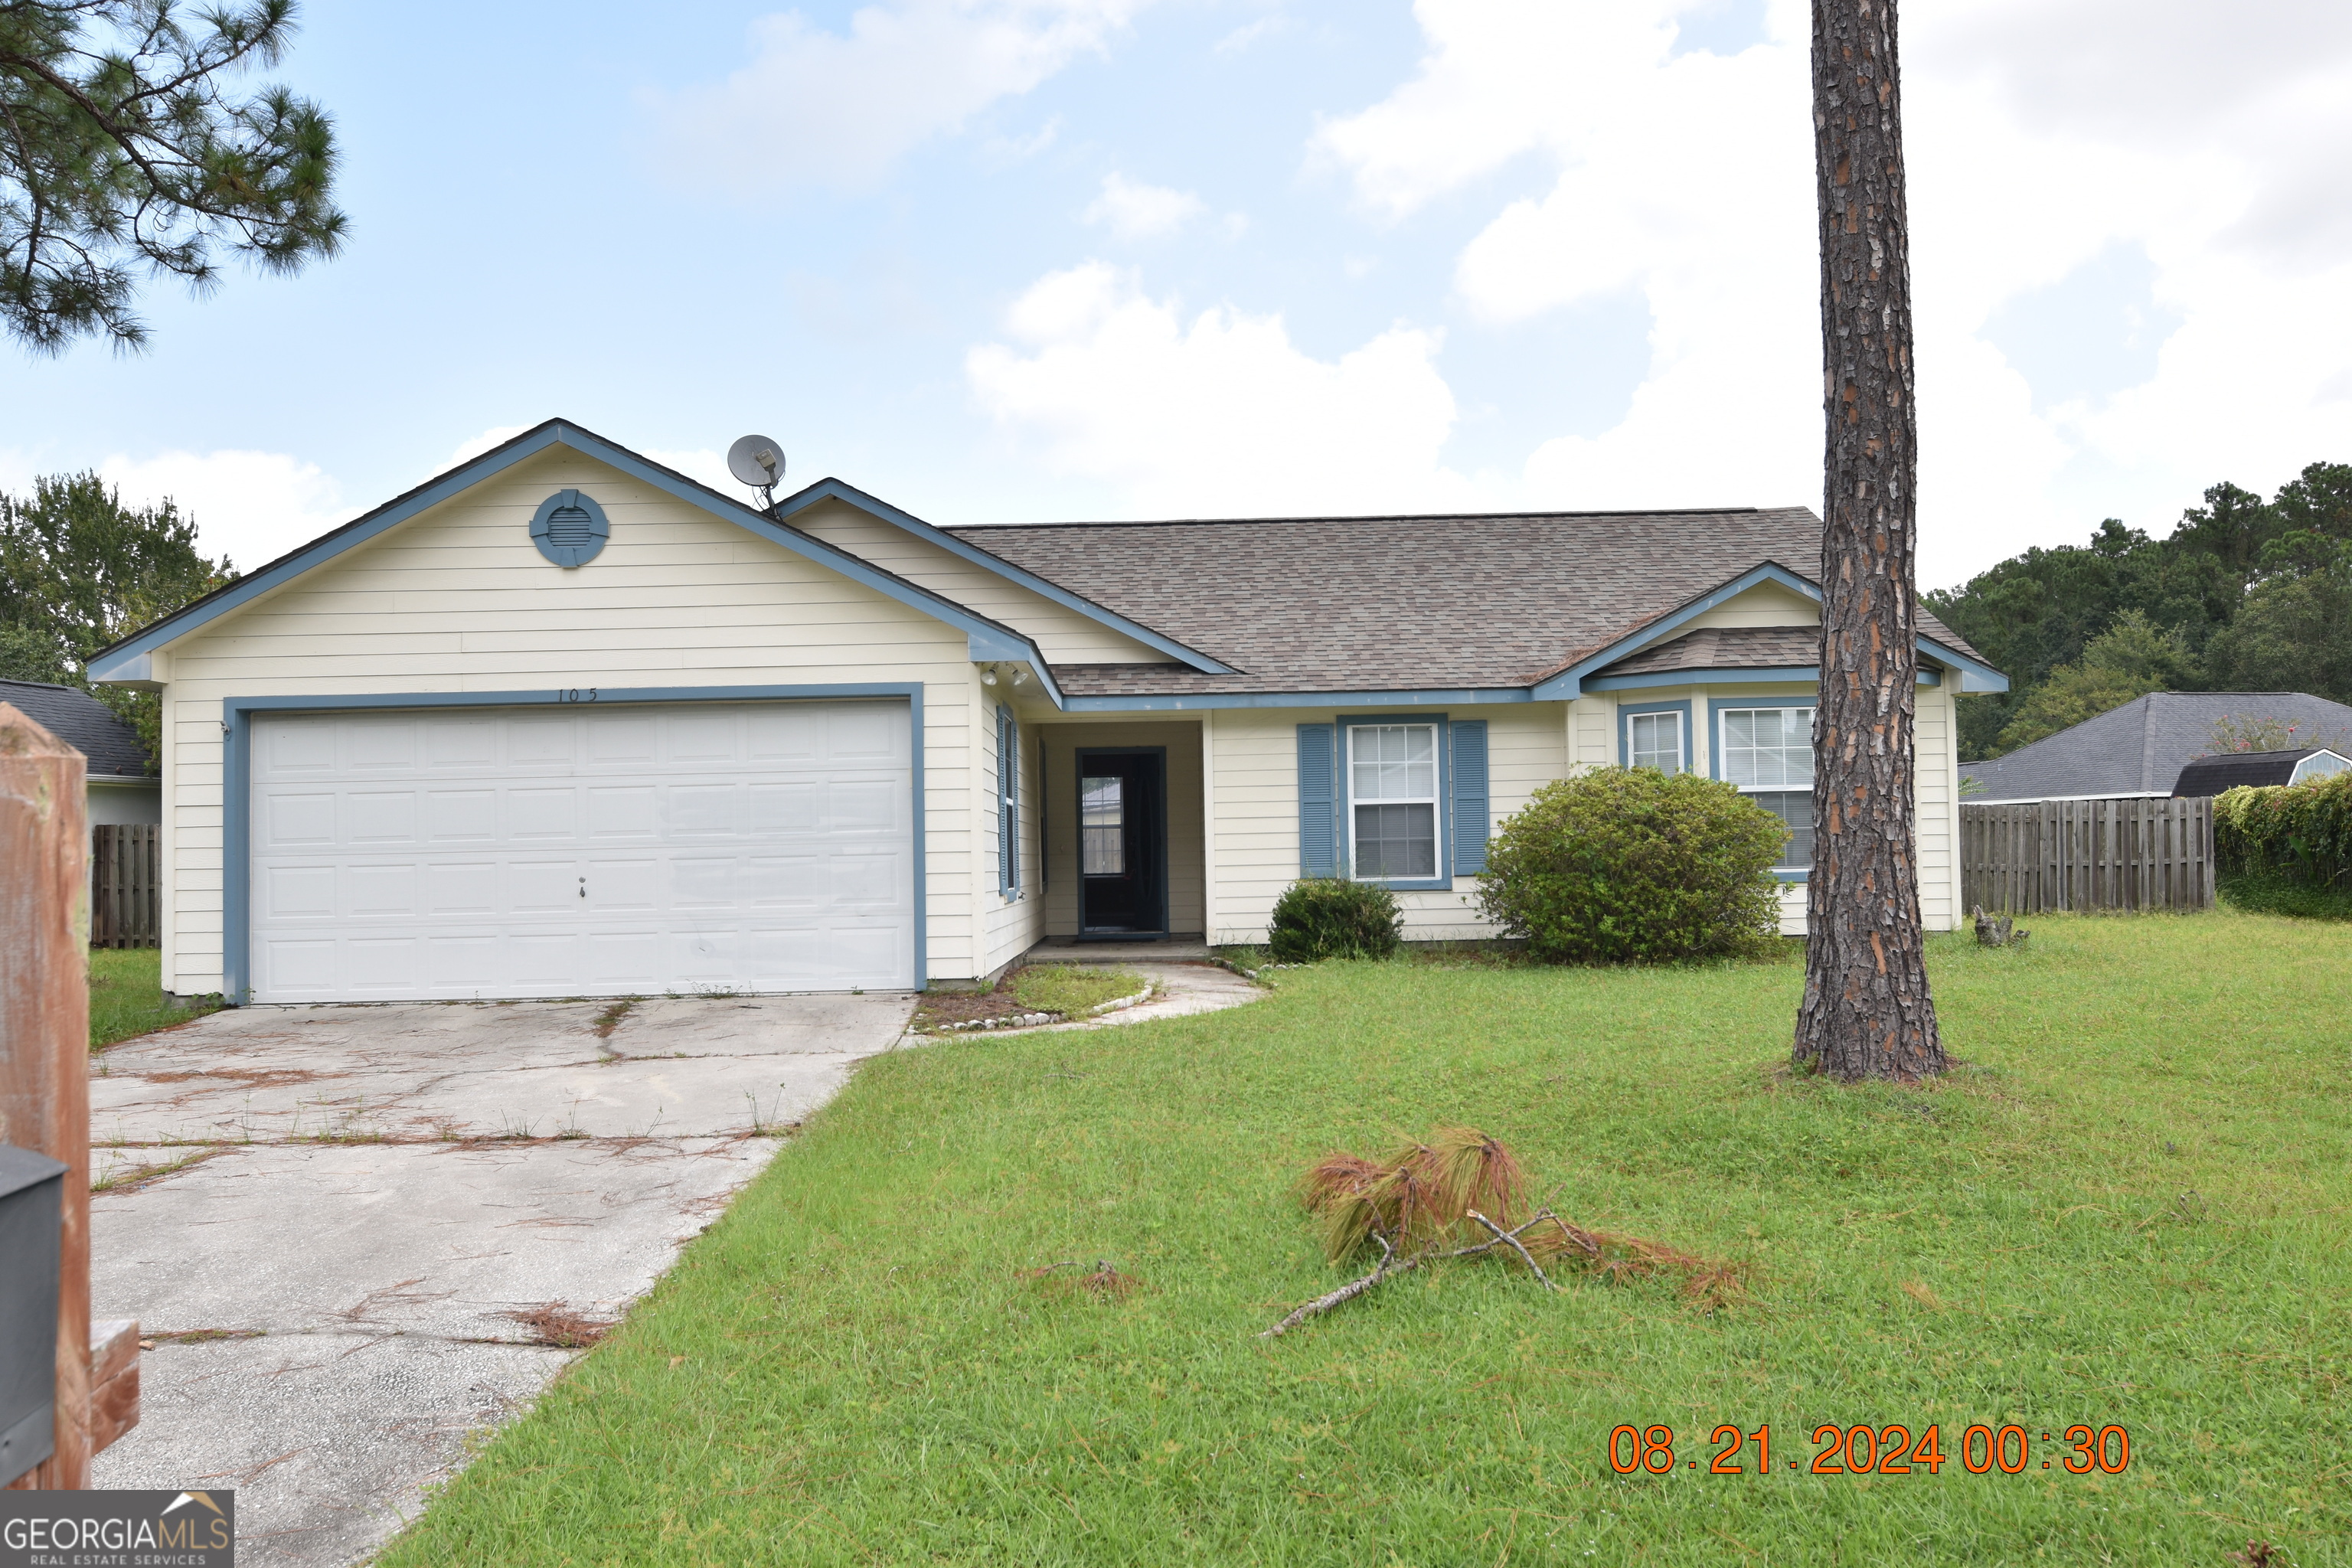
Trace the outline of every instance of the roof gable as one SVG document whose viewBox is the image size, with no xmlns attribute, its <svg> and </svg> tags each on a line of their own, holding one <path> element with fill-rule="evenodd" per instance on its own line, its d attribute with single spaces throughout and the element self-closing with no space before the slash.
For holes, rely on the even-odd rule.
<svg viewBox="0 0 2352 1568">
<path fill-rule="evenodd" d="M 1112 630 L 1188 668 L 1213 674 L 1232 673 L 1230 666 L 1135 620 L 1109 609 L 1066 585 L 1046 579 L 949 531 L 929 524 L 839 479 L 829 477 L 777 503 L 773 516 L 782 521 L 804 516 L 826 501 L 841 501 L 924 542 Z"/>
<path fill-rule="evenodd" d="M 88 667 L 90 679 L 121 683 L 152 682 L 152 654 L 551 447 L 561 446 L 583 454 L 676 499 L 967 633 L 972 659 L 1030 662 L 1055 702 L 1062 700 L 1045 658 L 1027 636 L 824 542 L 776 521 L 745 505 L 567 421 L 550 420 L 343 525 L 93 655 Z"/>
</svg>

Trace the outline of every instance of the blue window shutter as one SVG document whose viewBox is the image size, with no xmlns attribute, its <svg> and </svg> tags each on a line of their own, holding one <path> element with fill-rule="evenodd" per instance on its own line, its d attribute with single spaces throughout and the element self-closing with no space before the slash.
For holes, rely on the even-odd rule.
<svg viewBox="0 0 2352 1568">
<path fill-rule="evenodd" d="M 1485 871 L 1491 826 L 1489 799 L 1488 727 L 1486 721 L 1456 721 L 1448 725 L 1452 739 L 1454 875 L 1473 876 Z"/>
<path fill-rule="evenodd" d="M 1022 887 L 1020 842 L 1021 741 L 1017 719 L 1007 710 L 1004 722 L 1005 735 L 1003 773 L 1005 805 L 1004 812 L 1008 868 L 1008 890 L 1016 897 Z"/>
<path fill-rule="evenodd" d="M 1014 782 L 1013 722 L 1009 711 L 1002 707 L 995 709 L 995 767 L 998 799 L 999 859 L 999 885 L 1001 896 L 1011 897 L 1017 887 L 1017 821 L 1013 804 Z"/>
<path fill-rule="evenodd" d="M 1300 871 L 1302 877 L 1330 877 L 1337 873 L 1337 821 L 1335 812 L 1335 768 L 1336 724 L 1299 724 L 1297 728 Z"/>
</svg>

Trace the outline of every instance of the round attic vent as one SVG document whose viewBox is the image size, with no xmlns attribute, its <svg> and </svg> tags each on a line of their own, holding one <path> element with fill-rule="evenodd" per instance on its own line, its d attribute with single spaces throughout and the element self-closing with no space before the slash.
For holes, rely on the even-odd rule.
<svg viewBox="0 0 2352 1568">
<path fill-rule="evenodd" d="M 568 568 L 580 566 L 595 558 L 609 539 L 610 526 L 603 509 L 589 495 L 572 489 L 555 492 L 541 504 L 531 521 L 530 531 L 540 552 L 554 564 Z"/>
</svg>

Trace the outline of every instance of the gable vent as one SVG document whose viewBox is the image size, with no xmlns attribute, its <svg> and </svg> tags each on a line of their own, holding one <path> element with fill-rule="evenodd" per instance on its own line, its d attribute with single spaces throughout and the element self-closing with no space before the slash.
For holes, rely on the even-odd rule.
<svg viewBox="0 0 2352 1568">
<path fill-rule="evenodd" d="M 610 536 L 610 523 L 601 506 L 583 491 L 568 489 L 556 492 L 541 503 L 531 521 L 530 531 L 537 549 L 549 561 L 566 569 L 584 565 L 600 552 Z"/>
<path fill-rule="evenodd" d="M 580 548 L 588 545 L 593 537 L 592 519 L 588 511 L 577 504 L 558 507 L 549 514 L 546 536 L 550 544 L 559 548 Z"/>
</svg>

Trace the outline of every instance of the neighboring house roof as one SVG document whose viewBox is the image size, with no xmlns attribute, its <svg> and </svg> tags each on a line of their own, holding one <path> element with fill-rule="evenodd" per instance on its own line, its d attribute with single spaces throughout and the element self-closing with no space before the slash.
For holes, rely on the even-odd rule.
<svg viewBox="0 0 2352 1568">
<path fill-rule="evenodd" d="M 2352 767 L 2352 761 L 2325 747 L 2267 752 L 2227 753 L 2196 759 L 2184 766 L 2171 794 L 2175 798 L 2210 797 L 2238 786 L 2275 786 L 2303 782 L 2306 779 L 2326 776 Z"/>
<path fill-rule="evenodd" d="M 1774 627 L 1708 627 L 1649 647 L 1597 672 L 1601 678 L 1736 668 L 1812 670 L 1818 668 L 1821 637 L 1817 626 Z"/>
<path fill-rule="evenodd" d="M 1717 589 L 1763 567 L 1798 591 L 1811 592 L 1802 571 L 1820 560 L 1822 522 L 1805 508 L 1670 511 L 1339 517 L 962 527 L 945 531 L 1051 581 L 1083 589 L 1094 601 L 1234 667 L 1236 675 L 1192 674 L 1173 665 L 1091 667 L 1065 676 L 1108 693 L 1297 693 L 1524 689 L 1569 670 Z M 1958 637 L 1923 614 L 1922 633 L 1963 656 L 1977 657 Z"/>
<path fill-rule="evenodd" d="M 1988 801 L 2169 794 L 2186 763 L 2210 752 L 2214 723 L 2225 718 L 2244 721 L 2273 718 L 2298 726 L 2298 737 L 2341 749 L 2352 742 L 2352 707 L 2303 692 L 2155 693 L 2133 700 L 1992 761 L 1962 763 L 1961 773 L 1984 786 L 1969 798 Z"/>
<path fill-rule="evenodd" d="M 148 777 L 149 756 L 134 728 L 87 692 L 75 687 L 0 679 L 0 700 L 13 705 L 62 741 L 81 752 L 87 760 L 87 774 L 93 778 Z"/>
</svg>

